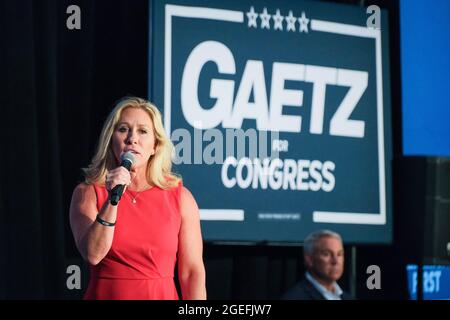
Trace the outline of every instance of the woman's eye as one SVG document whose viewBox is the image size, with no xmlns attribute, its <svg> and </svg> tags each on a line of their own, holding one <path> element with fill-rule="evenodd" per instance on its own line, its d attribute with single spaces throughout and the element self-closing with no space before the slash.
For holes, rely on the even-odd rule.
<svg viewBox="0 0 450 320">
<path fill-rule="evenodd" d="M 117 130 L 120 132 L 122 132 L 122 133 L 127 131 L 127 128 L 123 127 L 121 127 Z"/>
<path fill-rule="evenodd" d="M 146 130 L 142 129 L 139 131 L 144 134 L 148 133 L 147 132 Z"/>
</svg>

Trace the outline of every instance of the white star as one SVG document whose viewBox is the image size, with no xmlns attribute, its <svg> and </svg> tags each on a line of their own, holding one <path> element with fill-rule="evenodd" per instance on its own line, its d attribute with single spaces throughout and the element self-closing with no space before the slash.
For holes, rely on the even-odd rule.
<svg viewBox="0 0 450 320">
<path fill-rule="evenodd" d="M 295 24 L 296 20 L 297 20 L 293 15 L 292 11 L 290 9 L 289 14 L 289 15 L 284 18 L 286 18 L 287 26 L 287 31 L 291 31 L 291 30 L 295 32 L 296 31 Z"/>
<path fill-rule="evenodd" d="M 284 17 L 280 15 L 280 11 L 278 8 L 276 11 L 276 15 L 274 15 L 272 16 L 274 21 L 274 30 L 280 29 L 278 30 L 283 30 L 283 27 L 282 22 L 284 19 Z"/>
<path fill-rule="evenodd" d="M 261 20 L 261 29 L 268 28 L 266 29 L 270 29 L 270 25 L 269 20 L 270 22 L 271 17 L 268 13 L 266 8 L 264 8 L 263 11 L 263 13 L 259 15 Z"/>
<path fill-rule="evenodd" d="M 257 22 L 256 20 L 258 16 L 259 15 L 255 13 L 253 6 L 251 6 L 250 11 L 246 13 L 246 14 L 248 18 L 248 27 L 253 27 L 257 28 Z"/>
<path fill-rule="evenodd" d="M 298 20 L 300 25 L 299 30 L 301 32 L 306 31 L 304 32 L 308 33 L 308 24 L 310 19 L 307 19 L 304 12 L 303 11 L 300 18 L 298 18 Z"/>
</svg>

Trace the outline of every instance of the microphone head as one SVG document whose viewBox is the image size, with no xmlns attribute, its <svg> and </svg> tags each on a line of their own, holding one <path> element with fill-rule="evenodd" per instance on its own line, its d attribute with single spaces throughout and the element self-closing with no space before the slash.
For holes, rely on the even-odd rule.
<svg viewBox="0 0 450 320">
<path fill-rule="evenodd" d="M 124 153 L 121 158 L 121 160 L 122 162 L 127 161 L 131 163 L 132 165 L 134 162 L 135 158 L 134 154 L 131 151 L 127 151 L 129 152 Z"/>
</svg>

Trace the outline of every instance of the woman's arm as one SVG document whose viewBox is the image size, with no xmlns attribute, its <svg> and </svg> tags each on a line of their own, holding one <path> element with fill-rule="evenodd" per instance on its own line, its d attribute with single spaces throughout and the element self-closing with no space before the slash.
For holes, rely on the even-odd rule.
<svg viewBox="0 0 450 320">
<path fill-rule="evenodd" d="M 94 186 L 81 183 L 75 189 L 73 193 L 70 208 L 70 223 L 76 245 L 83 258 L 91 264 L 96 265 L 103 259 L 111 248 L 115 227 L 104 226 L 96 222 L 97 211 L 96 200 L 97 202 Z M 99 213 L 99 217 L 104 220 L 110 222 L 115 222 L 117 217 L 117 206 L 112 206 L 107 199 Z"/>
<path fill-rule="evenodd" d="M 182 299 L 187 300 L 206 300 L 205 271 L 203 260 L 203 245 L 200 226 L 199 210 L 195 200 L 189 190 L 183 187 L 181 194 L 181 201 L 180 205 L 181 215 L 181 227 L 179 235 L 178 260 L 178 273 L 182 294 Z"/>
</svg>

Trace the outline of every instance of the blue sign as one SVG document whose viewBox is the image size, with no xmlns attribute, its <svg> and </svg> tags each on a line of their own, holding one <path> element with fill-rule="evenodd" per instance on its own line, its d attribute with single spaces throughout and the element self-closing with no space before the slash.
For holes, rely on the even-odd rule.
<svg viewBox="0 0 450 320">
<path fill-rule="evenodd" d="M 391 133 L 387 18 L 385 12 L 375 9 L 367 13 L 365 8 L 346 5 L 297 1 L 187 1 L 151 1 L 150 13 L 149 97 L 163 110 L 165 127 L 175 146 L 176 169 L 196 198 L 200 209 L 204 239 L 214 241 L 235 241 L 302 242 L 305 236 L 313 230 L 325 228 L 339 232 L 347 243 L 391 243 L 392 218 L 391 201 Z"/>
<path fill-rule="evenodd" d="M 450 300 L 450 266 L 438 265 L 424 265 L 423 268 L 422 274 L 423 300 Z M 418 269 L 417 265 L 407 265 L 408 287 L 410 299 L 415 300 L 417 299 L 417 289 L 418 275 L 417 271 Z"/>
<path fill-rule="evenodd" d="M 450 2 L 446 0 L 434 0 L 432 6 L 427 6 L 427 15 L 434 17 L 426 23 L 417 23 L 417 18 L 424 14 L 424 8 L 429 2 L 425 0 L 417 0 L 413 1 L 399 1 L 401 42 L 400 42 L 402 81 L 402 127 L 403 155 L 408 156 L 421 156 L 450 157 L 450 127 L 448 123 L 450 116 L 450 109 L 448 105 L 448 93 L 450 89 L 450 82 L 447 77 L 450 69 L 450 38 L 449 34 L 450 26 Z"/>
</svg>

